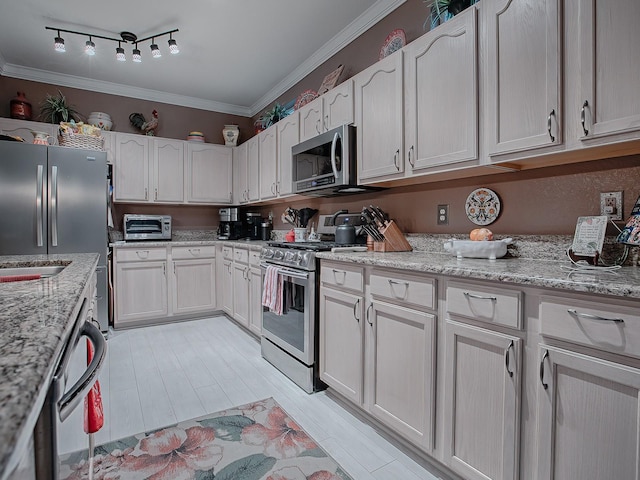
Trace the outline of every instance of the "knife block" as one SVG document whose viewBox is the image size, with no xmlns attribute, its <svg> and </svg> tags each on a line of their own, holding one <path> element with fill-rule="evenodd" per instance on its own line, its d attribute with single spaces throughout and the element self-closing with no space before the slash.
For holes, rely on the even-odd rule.
<svg viewBox="0 0 640 480">
<path fill-rule="evenodd" d="M 380 233 L 385 237 L 384 241 L 374 242 L 374 251 L 381 252 L 393 252 L 412 251 L 412 247 L 408 242 L 403 234 L 397 226 L 391 219 L 383 229 L 380 229 Z"/>
</svg>

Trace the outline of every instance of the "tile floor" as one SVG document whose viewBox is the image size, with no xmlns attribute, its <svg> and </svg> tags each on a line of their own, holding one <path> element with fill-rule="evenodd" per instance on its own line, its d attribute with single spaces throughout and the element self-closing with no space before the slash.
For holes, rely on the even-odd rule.
<svg viewBox="0 0 640 480">
<path fill-rule="evenodd" d="M 267 397 L 272 397 L 356 480 L 434 480 L 447 478 L 432 468 L 421 465 L 377 433 L 374 429 L 343 408 L 324 392 L 308 395 L 262 358 L 258 341 L 223 315 L 212 318 L 113 332 L 109 336 L 107 357 L 99 378 L 101 384 L 106 421 L 103 429 L 96 434 L 96 445 Z M 65 431 L 75 420 L 63 423 L 60 452 L 69 452 L 86 448 L 88 437 Z M 74 411 L 76 425 L 82 424 L 82 408 Z"/>
</svg>

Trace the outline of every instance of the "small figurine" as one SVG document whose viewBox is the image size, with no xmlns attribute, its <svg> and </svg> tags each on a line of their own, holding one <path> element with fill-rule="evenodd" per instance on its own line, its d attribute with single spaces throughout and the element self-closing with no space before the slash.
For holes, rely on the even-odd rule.
<svg viewBox="0 0 640 480">
<path fill-rule="evenodd" d="M 149 136 L 155 136 L 158 125 L 158 112 L 154 109 L 152 113 L 153 118 L 147 122 L 143 114 L 139 113 L 132 113 L 129 117 L 131 124 L 138 129 L 143 133 Z"/>
</svg>

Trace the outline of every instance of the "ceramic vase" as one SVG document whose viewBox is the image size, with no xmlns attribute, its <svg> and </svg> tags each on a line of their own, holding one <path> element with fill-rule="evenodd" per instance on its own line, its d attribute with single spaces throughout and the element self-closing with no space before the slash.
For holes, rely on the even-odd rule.
<svg viewBox="0 0 640 480">
<path fill-rule="evenodd" d="M 239 135 L 239 129 L 237 125 L 225 125 L 222 131 L 226 146 L 236 146 L 238 141 Z"/>
<path fill-rule="evenodd" d="M 17 96 L 10 101 L 10 117 L 14 119 L 28 120 L 32 120 L 32 108 L 31 104 L 27 99 L 24 92 L 17 92 Z"/>
</svg>

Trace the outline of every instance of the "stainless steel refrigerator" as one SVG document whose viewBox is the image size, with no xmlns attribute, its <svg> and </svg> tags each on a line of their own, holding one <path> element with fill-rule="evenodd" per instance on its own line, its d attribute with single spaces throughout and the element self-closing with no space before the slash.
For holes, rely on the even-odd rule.
<svg viewBox="0 0 640 480">
<path fill-rule="evenodd" d="M 61 147 L 36 145 L 17 142 L 0 141 L 0 255 L 35 254 L 99 253 L 100 257 L 97 270 L 98 306 L 97 317 L 102 331 L 108 331 L 107 256 L 108 250 L 107 215 L 107 175 L 106 152 Z"/>
</svg>

